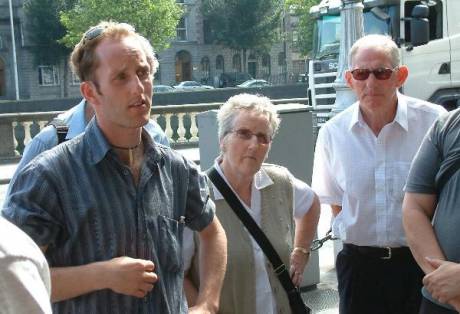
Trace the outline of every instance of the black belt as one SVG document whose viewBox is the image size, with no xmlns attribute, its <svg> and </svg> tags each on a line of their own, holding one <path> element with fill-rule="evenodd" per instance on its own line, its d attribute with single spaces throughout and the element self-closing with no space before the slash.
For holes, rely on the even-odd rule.
<svg viewBox="0 0 460 314">
<path fill-rule="evenodd" d="M 373 258 L 377 258 L 387 260 L 394 258 L 408 257 L 412 257 L 411 250 L 407 247 L 382 247 L 362 246 L 358 246 L 353 244 L 343 243 L 344 250 L 357 253 L 361 255 Z"/>
</svg>

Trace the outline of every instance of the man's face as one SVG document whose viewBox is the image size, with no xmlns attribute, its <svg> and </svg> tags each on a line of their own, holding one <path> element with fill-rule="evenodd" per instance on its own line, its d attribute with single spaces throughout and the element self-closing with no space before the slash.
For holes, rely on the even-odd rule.
<svg viewBox="0 0 460 314">
<path fill-rule="evenodd" d="M 350 71 L 346 72 L 345 77 L 350 88 L 354 90 L 360 103 L 361 108 L 365 110 L 393 110 L 397 102 L 396 91 L 404 82 L 407 77 L 407 68 L 403 66 L 395 69 L 388 79 L 377 79 L 375 75 L 371 73 L 367 79 L 363 80 L 359 80 L 355 79 Z M 374 47 L 361 47 L 358 51 L 353 60 L 352 69 L 366 69 L 370 70 L 385 69 L 394 69 L 390 58 L 385 52 Z"/>
<path fill-rule="evenodd" d="M 93 99 L 90 100 L 94 107 L 97 117 L 99 125 L 106 130 L 117 130 L 136 129 L 146 124 L 149 121 L 152 96 L 152 80 L 151 69 L 144 52 L 141 47 L 140 43 L 133 37 L 125 37 L 120 39 L 112 39 L 108 38 L 101 41 L 96 50 L 99 61 L 99 65 L 96 69 L 93 82 L 88 82 L 91 88 L 91 94 Z"/>
</svg>

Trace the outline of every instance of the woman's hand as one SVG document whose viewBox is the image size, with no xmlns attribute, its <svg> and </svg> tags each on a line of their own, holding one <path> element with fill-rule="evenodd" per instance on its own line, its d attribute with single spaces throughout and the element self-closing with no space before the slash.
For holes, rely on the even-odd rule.
<svg viewBox="0 0 460 314">
<path fill-rule="evenodd" d="M 293 248 L 290 258 L 290 273 L 291 279 L 294 285 L 298 287 L 302 283 L 304 269 L 309 259 L 310 253 L 307 249 L 299 247 Z"/>
</svg>

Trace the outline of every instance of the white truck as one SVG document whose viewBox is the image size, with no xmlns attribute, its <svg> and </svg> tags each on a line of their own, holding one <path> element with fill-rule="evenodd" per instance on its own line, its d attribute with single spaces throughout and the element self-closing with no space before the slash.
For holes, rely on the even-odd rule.
<svg viewBox="0 0 460 314">
<path fill-rule="evenodd" d="M 402 89 L 404 94 L 433 102 L 441 105 L 450 110 L 460 106 L 460 0 L 363 0 L 364 10 L 363 9 L 364 34 L 378 33 L 390 35 L 400 48 L 402 63 L 409 67 L 409 77 Z M 310 16 L 315 19 L 315 25 L 312 60 L 309 61 L 308 74 L 310 104 L 317 110 L 330 110 L 335 102 L 335 91 L 333 86 L 337 73 L 341 26 L 340 9 L 343 5 L 342 0 L 325 0 L 310 9 Z"/>
</svg>

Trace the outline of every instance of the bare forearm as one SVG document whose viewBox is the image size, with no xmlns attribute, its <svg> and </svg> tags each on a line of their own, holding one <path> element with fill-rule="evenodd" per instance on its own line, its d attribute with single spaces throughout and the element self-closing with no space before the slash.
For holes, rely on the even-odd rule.
<svg viewBox="0 0 460 314">
<path fill-rule="evenodd" d="M 437 258 L 438 259 L 445 260 L 444 254 L 442 252 L 433 230 L 431 223 L 430 217 L 426 215 L 423 211 L 416 209 L 410 205 L 406 205 L 403 212 L 403 223 L 408 243 L 411 249 L 413 255 L 419 265 L 425 273 L 430 273 L 434 268 L 426 261 L 425 257 Z"/>
<path fill-rule="evenodd" d="M 294 242 L 294 247 L 300 247 L 304 248 L 308 250 L 315 235 L 320 215 L 320 205 L 319 201 L 316 196 L 312 205 L 306 214 L 300 219 L 296 219 L 295 237 Z"/>
<path fill-rule="evenodd" d="M 52 301 L 55 302 L 72 298 L 98 290 L 105 289 L 110 289 L 117 293 L 142 298 L 151 291 L 158 278 L 154 271 L 154 264 L 150 261 L 123 256 L 100 262 L 96 262 L 80 266 L 56 268 L 51 268 L 52 292 Z"/>
<path fill-rule="evenodd" d="M 200 266 L 200 287 L 196 303 L 197 306 L 203 306 L 213 313 L 217 312 L 218 306 L 219 306 L 220 294 L 225 274 L 227 258 L 227 241 L 225 233 L 217 218 L 215 217 L 213 223 L 200 233 L 200 241 L 201 245 L 199 254 Z"/>
<path fill-rule="evenodd" d="M 101 262 L 72 267 L 56 267 L 50 269 L 52 285 L 52 291 L 51 298 L 52 302 L 56 302 L 77 297 L 97 290 L 104 289 L 104 284 L 105 280 L 101 277 L 103 266 Z"/>
</svg>

